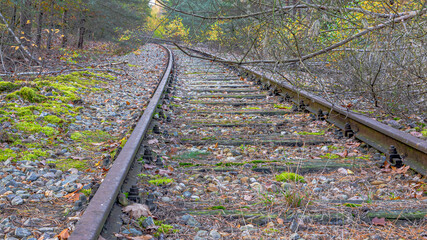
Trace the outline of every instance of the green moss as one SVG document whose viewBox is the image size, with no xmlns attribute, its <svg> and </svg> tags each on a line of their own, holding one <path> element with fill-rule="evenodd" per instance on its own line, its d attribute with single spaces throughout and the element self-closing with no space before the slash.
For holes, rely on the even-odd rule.
<svg viewBox="0 0 427 240">
<path fill-rule="evenodd" d="M 62 123 L 63 121 L 64 120 L 54 115 L 48 115 L 44 117 L 44 120 L 48 122 L 53 124 Z"/>
<path fill-rule="evenodd" d="M 187 152 L 173 158 L 181 160 L 196 159 L 203 159 L 205 155 L 206 156 L 210 154 L 209 152 L 197 151 L 190 151 L 192 152 Z"/>
<path fill-rule="evenodd" d="M 47 162 L 50 163 L 55 163 L 57 168 L 61 170 L 66 171 L 71 168 L 75 168 L 79 170 L 83 170 L 87 168 L 88 167 L 87 162 L 82 160 L 64 159 L 58 159 L 60 160 L 52 161 Z"/>
<path fill-rule="evenodd" d="M 285 182 L 291 182 L 289 181 L 296 182 L 305 182 L 304 177 L 295 173 L 287 172 L 282 172 L 281 174 L 274 176 L 276 177 L 276 181 Z"/>
<path fill-rule="evenodd" d="M 0 149 L 0 161 L 6 161 L 7 159 L 13 157 L 11 158 L 16 158 L 16 157 L 18 154 L 12 150 L 7 148 L 5 149 Z"/>
<path fill-rule="evenodd" d="M 179 165 L 180 166 L 188 167 L 193 166 L 195 165 L 192 163 L 184 162 L 180 162 Z"/>
<path fill-rule="evenodd" d="M 151 184 L 159 186 L 159 185 L 163 185 L 168 184 L 174 181 L 173 179 L 167 178 L 156 178 L 158 179 L 149 180 L 148 182 Z"/>
<path fill-rule="evenodd" d="M 340 158 L 340 156 L 336 154 L 328 153 L 325 154 L 320 156 L 321 158 L 330 159 L 335 159 Z"/>
<path fill-rule="evenodd" d="M 427 138 L 427 130 L 422 131 L 421 132 L 425 138 L 426 136 Z"/>
<path fill-rule="evenodd" d="M 274 104 L 274 108 L 283 109 L 291 109 L 292 107 L 281 104 Z"/>
<path fill-rule="evenodd" d="M 223 206 L 213 206 L 208 208 L 211 210 L 223 210 L 227 209 Z"/>
<path fill-rule="evenodd" d="M 46 99 L 45 98 L 45 97 L 39 94 L 37 94 L 35 89 L 33 88 L 28 87 L 24 87 L 19 90 L 11 93 L 6 96 L 6 99 L 14 99 L 20 96 L 21 98 L 30 102 L 40 102 Z"/>
<path fill-rule="evenodd" d="M 297 132 L 298 135 L 324 135 L 325 133 L 325 131 L 323 130 L 319 132 L 307 132 L 305 131 L 301 132 Z"/>
<path fill-rule="evenodd" d="M 75 132 L 71 134 L 71 139 L 78 142 L 103 142 L 108 140 L 112 138 L 112 136 L 108 133 L 103 131 L 97 130 L 95 131 L 89 131 Z"/>
<path fill-rule="evenodd" d="M 91 196 L 91 190 L 93 189 L 81 189 L 80 192 L 82 192 L 85 196 L 89 198 L 90 194 Z"/>
<path fill-rule="evenodd" d="M 37 133 L 42 132 L 48 136 L 51 136 L 58 133 L 58 131 L 52 127 L 42 126 L 36 123 L 30 122 L 19 122 L 15 124 L 15 127 L 19 130 L 30 133 Z"/>
<path fill-rule="evenodd" d="M 259 110 L 262 108 L 258 107 L 244 107 L 246 108 L 242 108 L 242 110 Z"/>
<path fill-rule="evenodd" d="M 18 155 L 20 155 L 19 160 L 25 160 L 29 161 L 40 160 L 40 157 L 44 157 L 47 156 L 47 152 L 39 149 L 35 149 L 31 151 L 26 151 L 21 154 Z"/>
<path fill-rule="evenodd" d="M 0 81 L 0 93 L 6 91 L 11 91 L 19 88 L 21 86 L 17 84 L 15 84 L 10 82 Z M 2 80 L 1 77 L 0 80 Z"/>
<path fill-rule="evenodd" d="M 162 234 L 168 234 L 174 232 L 178 232 L 178 230 L 173 229 L 173 225 L 161 224 L 158 228 L 156 233 L 154 235 L 155 237 L 159 237 L 161 233 Z"/>
<path fill-rule="evenodd" d="M 224 164 L 226 165 L 224 166 L 241 166 L 245 164 L 246 163 L 233 162 L 229 162 Z"/>
<path fill-rule="evenodd" d="M 362 206 L 362 204 L 358 204 L 348 203 L 344 203 L 343 206 L 350 207 L 358 207 Z"/>
</svg>

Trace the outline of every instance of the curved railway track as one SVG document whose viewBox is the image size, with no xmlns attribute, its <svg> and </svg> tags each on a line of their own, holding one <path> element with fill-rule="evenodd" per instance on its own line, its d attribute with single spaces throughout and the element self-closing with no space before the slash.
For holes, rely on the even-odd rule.
<svg viewBox="0 0 427 240">
<path fill-rule="evenodd" d="M 406 221 L 406 229 L 426 229 L 427 202 L 423 199 L 426 183 L 415 173 L 392 168 L 382 170 L 378 167 L 390 154 L 382 156 L 370 146 L 386 153 L 393 144 L 404 158 L 403 162 L 425 175 L 427 142 L 406 136 L 381 124 L 331 105 L 322 99 L 305 92 L 298 92 L 291 86 L 271 80 L 259 73 L 246 69 L 240 70 L 240 77 L 236 70 L 208 61 L 197 59 L 175 52 L 179 59 L 174 71 L 174 56 L 168 49 L 169 62 L 158 88 L 129 139 L 79 221 L 69 240 L 97 239 L 100 235 L 106 239 L 131 239 L 139 234 L 154 234 L 159 239 L 256 239 L 289 236 L 296 233 L 314 240 L 313 225 L 322 230 L 318 239 L 327 239 L 343 233 L 343 229 L 350 229 L 345 238 L 359 237 L 372 233 L 382 235 L 381 230 L 372 229 L 372 218 L 387 219 L 388 234 L 402 234 L 397 222 Z M 132 220 L 124 214 L 118 200 L 126 194 L 130 200 L 147 204 L 158 221 L 154 227 L 151 217 Z M 282 172 L 299 173 L 306 180 L 296 181 L 299 176 L 291 175 L 291 181 L 285 183 L 276 178 Z M 413 237 L 427 236 L 426 231 L 408 232 Z M 398 155 L 391 156 L 391 163 L 399 165 Z M 325 119 L 343 129 L 338 130 Z M 168 86 L 174 77 L 173 86 Z M 359 142 L 353 136 L 365 142 Z"/>
</svg>

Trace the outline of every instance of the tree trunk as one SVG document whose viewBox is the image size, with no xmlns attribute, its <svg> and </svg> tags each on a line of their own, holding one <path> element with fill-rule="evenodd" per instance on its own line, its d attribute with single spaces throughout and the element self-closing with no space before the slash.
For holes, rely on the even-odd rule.
<svg viewBox="0 0 427 240">
<path fill-rule="evenodd" d="M 54 1 L 52 1 L 51 4 L 51 9 L 50 22 L 48 32 L 48 34 L 46 46 L 47 49 L 51 49 L 52 45 L 52 39 L 54 31 Z"/>
<path fill-rule="evenodd" d="M 66 33 L 67 25 L 67 11 L 65 8 L 63 13 L 62 20 L 62 48 L 65 48 L 67 44 L 67 31 Z"/>
<path fill-rule="evenodd" d="M 22 37 L 24 37 L 22 42 L 24 46 L 30 46 L 31 40 L 32 19 L 31 16 L 31 1 L 29 0 L 25 0 L 23 3 L 20 15 L 20 22 L 22 34 Z"/>
<path fill-rule="evenodd" d="M 85 30 L 86 30 L 84 25 L 86 20 L 84 16 L 83 15 L 80 21 L 79 34 L 78 34 L 79 36 L 78 43 L 77 47 L 80 49 L 84 48 L 83 47 L 84 39 Z"/>
<path fill-rule="evenodd" d="M 41 9 L 40 10 L 38 17 L 38 22 L 36 37 L 36 43 L 35 43 L 40 50 L 41 46 L 42 31 L 43 17 L 43 13 Z"/>
<path fill-rule="evenodd" d="M 15 4 L 14 5 L 13 10 L 13 14 L 11 20 L 10 28 L 14 31 L 16 26 L 16 16 L 17 8 Z"/>
</svg>

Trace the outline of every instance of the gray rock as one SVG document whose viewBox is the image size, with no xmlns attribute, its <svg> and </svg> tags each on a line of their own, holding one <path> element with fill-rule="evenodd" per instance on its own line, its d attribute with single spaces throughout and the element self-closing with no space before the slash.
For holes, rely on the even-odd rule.
<svg viewBox="0 0 427 240">
<path fill-rule="evenodd" d="M 22 238 L 27 237 L 31 235 L 32 235 L 31 231 L 25 228 L 16 228 L 15 231 L 15 233 L 14 233 L 16 237 L 18 237 Z"/>
<path fill-rule="evenodd" d="M 51 172 L 47 172 L 49 173 L 46 173 L 42 176 L 45 178 L 47 178 L 51 179 L 55 178 L 55 174 Z"/>
<path fill-rule="evenodd" d="M 183 194 L 184 197 L 189 198 L 192 196 L 192 193 L 188 191 L 185 191 Z"/>
<path fill-rule="evenodd" d="M 24 201 L 23 200 L 20 196 L 17 196 L 13 198 L 11 202 L 12 205 L 15 206 L 23 204 Z"/>
<path fill-rule="evenodd" d="M 173 200 L 171 198 L 167 197 L 163 197 L 160 199 L 164 202 L 170 202 Z"/>
<path fill-rule="evenodd" d="M 194 240 L 207 240 L 208 234 L 208 232 L 204 230 L 201 230 L 197 232 L 195 238 L 194 236 Z"/>
<path fill-rule="evenodd" d="M 43 232 L 53 232 L 57 229 L 53 227 L 41 227 L 43 228 L 38 228 L 38 231 Z"/>
<path fill-rule="evenodd" d="M 183 222 L 187 225 L 194 227 L 199 227 L 200 225 L 200 223 L 192 216 L 187 214 L 187 215 L 182 216 L 181 218 Z"/>
<path fill-rule="evenodd" d="M 61 178 L 63 173 L 61 170 L 57 170 L 55 173 L 54 177 L 57 178 Z"/>
<path fill-rule="evenodd" d="M 387 120 L 389 121 L 385 121 L 385 123 L 391 126 L 391 127 L 399 129 L 402 128 L 402 124 L 401 126 L 397 121 L 393 120 Z"/>
<path fill-rule="evenodd" d="M 40 176 L 33 172 L 25 179 L 28 181 L 32 181 L 30 182 L 36 181 L 39 177 Z"/>
<path fill-rule="evenodd" d="M 148 217 L 142 221 L 141 224 L 144 228 L 150 227 L 151 226 L 155 226 L 155 225 L 154 221 L 152 217 Z"/>
<path fill-rule="evenodd" d="M 312 190 L 315 192 L 320 192 L 324 189 L 317 187 Z"/>
<path fill-rule="evenodd" d="M 349 198 L 348 195 L 344 194 L 340 194 L 335 197 L 339 200 L 347 200 Z"/>
<path fill-rule="evenodd" d="M 128 228 L 130 229 L 126 229 L 121 232 L 124 234 L 131 234 L 135 236 L 139 236 L 143 234 L 142 232 L 134 228 Z"/>
<path fill-rule="evenodd" d="M 209 234 L 212 239 L 214 240 L 218 240 L 222 238 L 222 236 L 215 230 L 211 230 Z"/>
<path fill-rule="evenodd" d="M 298 233 L 293 233 L 290 237 L 289 239 L 292 240 L 296 240 L 300 239 L 300 237 Z"/>
<path fill-rule="evenodd" d="M 192 195 L 191 198 L 193 201 L 199 201 L 200 199 L 200 197 L 196 195 Z"/>
<path fill-rule="evenodd" d="M 249 225 L 241 226 L 240 229 L 242 231 L 253 231 L 257 229 L 251 224 L 247 224 Z"/>
<path fill-rule="evenodd" d="M 78 187 L 77 186 L 76 184 L 67 184 L 64 186 L 64 190 L 69 193 L 76 191 Z"/>
<path fill-rule="evenodd" d="M 158 197 L 162 197 L 164 195 L 162 193 L 158 191 L 154 191 L 153 194 Z"/>
<path fill-rule="evenodd" d="M 27 227 L 34 227 L 38 226 L 39 222 L 40 224 L 42 220 L 38 218 L 30 218 L 28 219 L 24 222 L 24 226 Z"/>
<path fill-rule="evenodd" d="M 66 179 L 61 183 L 64 185 L 68 183 L 72 183 L 76 181 L 79 177 L 79 175 L 73 174 L 66 177 Z"/>
</svg>

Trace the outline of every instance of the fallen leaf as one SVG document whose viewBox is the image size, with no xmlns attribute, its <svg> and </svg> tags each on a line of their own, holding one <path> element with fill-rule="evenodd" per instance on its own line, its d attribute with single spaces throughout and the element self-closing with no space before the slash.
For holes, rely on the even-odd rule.
<svg viewBox="0 0 427 240">
<path fill-rule="evenodd" d="M 347 169 L 343 168 L 339 168 L 338 170 L 337 168 L 337 172 L 344 175 L 347 175 L 348 173 Z"/>
<path fill-rule="evenodd" d="M 153 239 L 153 236 L 149 235 L 145 235 L 143 236 L 131 237 L 127 237 L 131 240 L 148 240 Z"/>
<path fill-rule="evenodd" d="M 374 217 L 372 220 L 372 224 L 374 225 L 385 226 L 385 218 L 380 218 Z"/>
<path fill-rule="evenodd" d="M 173 170 L 175 169 L 171 166 L 168 166 L 168 170 L 171 172 L 175 171 Z"/>
<path fill-rule="evenodd" d="M 278 218 L 277 221 L 277 223 L 281 225 L 284 224 L 284 220 L 282 218 Z"/>
<path fill-rule="evenodd" d="M 58 234 L 57 236 L 59 239 L 60 240 L 65 240 L 69 238 L 70 236 L 68 228 L 65 229 Z"/>
<path fill-rule="evenodd" d="M 104 144 L 106 142 L 100 142 L 98 143 L 90 143 L 95 146 L 100 146 Z"/>
<path fill-rule="evenodd" d="M 142 216 L 147 217 L 152 215 L 150 211 L 148 206 L 144 204 L 134 203 L 134 204 L 127 206 L 122 209 L 122 211 L 129 214 L 131 218 L 138 219 Z"/>
<path fill-rule="evenodd" d="M 243 199 L 246 201 L 250 201 L 252 198 L 252 196 L 248 195 L 244 195 Z"/>
<path fill-rule="evenodd" d="M 178 148 L 174 147 L 172 147 L 169 152 L 169 154 L 170 156 L 175 155 L 178 150 Z"/>
<path fill-rule="evenodd" d="M 144 164 L 144 168 L 147 169 L 147 170 L 156 168 L 156 166 L 152 165 Z"/>
<path fill-rule="evenodd" d="M 148 144 L 155 144 L 159 142 L 157 139 L 150 139 L 152 140 L 148 140 Z"/>
<path fill-rule="evenodd" d="M 336 154 L 344 158 L 347 157 L 348 153 L 348 152 L 346 149 L 345 151 L 341 153 L 338 153 Z"/>
<path fill-rule="evenodd" d="M 72 159 L 77 160 L 83 160 L 83 157 L 71 156 Z"/>
<path fill-rule="evenodd" d="M 424 135 L 422 133 L 414 131 L 415 132 L 410 132 L 410 134 L 416 137 L 421 137 Z"/>
<path fill-rule="evenodd" d="M 156 169 L 156 173 L 160 175 L 172 175 L 172 172 L 168 170 L 161 169 L 158 169 L 157 171 Z"/>
</svg>

